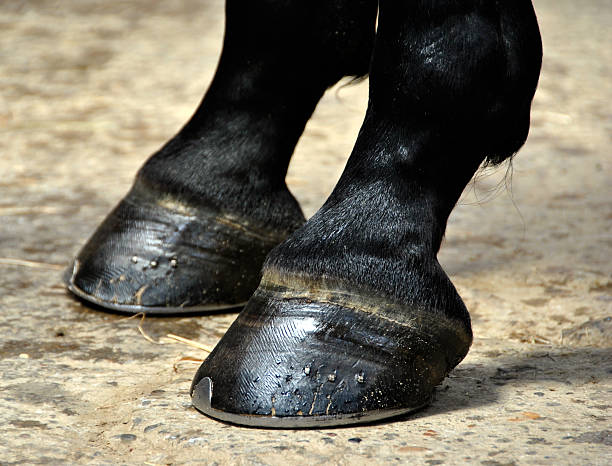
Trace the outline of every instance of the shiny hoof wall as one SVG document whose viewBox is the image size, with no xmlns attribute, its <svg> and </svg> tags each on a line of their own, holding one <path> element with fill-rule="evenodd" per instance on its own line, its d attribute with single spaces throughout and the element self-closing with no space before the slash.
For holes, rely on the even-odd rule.
<svg viewBox="0 0 612 466">
<path fill-rule="evenodd" d="M 266 232 L 244 220 L 190 205 L 154 193 L 137 183 L 128 195 L 108 216 L 79 253 L 64 277 L 68 289 L 82 300 L 107 309 L 129 313 L 176 314 L 212 311 L 243 306 L 256 288 L 260 278 L 260 268 L 268 252 L 290 233 Z"/>
<path fill-rule="evenodd" d="M 428 310 L 404 306 L 357 294 L 305 286 L 291 289 L 268 282 L 263 282 L 225 335 L 197 372 L 191 388 L 194 407 L 208 416 L 231 423 L 272 428 L 301 428 L 345 425 L 371 422 L 407 414 L 429 404 L 435 388 L 467 353 L 471 342 L 471 331 L 465 323 Z"/>
</svg>

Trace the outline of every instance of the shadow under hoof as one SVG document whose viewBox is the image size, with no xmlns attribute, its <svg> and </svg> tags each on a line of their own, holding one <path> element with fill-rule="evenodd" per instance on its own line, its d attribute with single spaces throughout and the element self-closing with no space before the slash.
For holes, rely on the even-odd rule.
<svg viewBox="0 0 612 466">
<path fill-rule="evenodd" d="M 268 252 L 288 234 L 263 230 L 245 220 L 198 206 L 194 206 L 153 192 L 137 183 L 131 191 L 107 217 L 79 253 L 63 279 L 71 292 L 84 301 L 109 310 L 127 313 L 168 314 L 205 313 L 244 306 L 258 285 L 261 266 Z"/>
</svg>

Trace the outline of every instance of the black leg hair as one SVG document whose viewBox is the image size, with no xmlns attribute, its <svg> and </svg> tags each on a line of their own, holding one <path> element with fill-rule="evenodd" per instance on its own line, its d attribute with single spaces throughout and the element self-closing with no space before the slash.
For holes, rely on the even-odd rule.
<svg viewBox="0 0 612 466">
<path fill-rule="evenodd" d="M 486 157 L 495 164 L 515 153 L 526 138 L 529 121 L 529 107 L 539 75 L 541 47 L 537 25 L 529 0 L 504 1 L 464 0 L 430 0 L 414 1 L 380 0 L 379 24 L 370 79 L 370 100 L 365 120 L 343 175 L 326 203 L 310 220 L 270 253 L 264 266 L 262 282 L 244 310 L 196 374 L 192 387 L 194 405 L 206 414 L 235 423 L 275 427 L 306 427 L 364 422 L 405 413 L 427 404 L 435 387 L 467 353 L 472 340 L 469 313 L 436 257 L 449 215 L 468 181 Z"/>
<path fill-rule="evenodd" d="M 223 49 L 217 71 L 209 89 L 194 115 L 181 131 L 144 166 L 139 175 L 144 182 L 197 203 L 202 203 L 267 224 L 302 222 L 302 217 L 286 219 L 287 215 L 296 215 L 286 204 L 295 203 L 286 189 L 285 176 L 291 155 L 308 119 L 325 90 L 344 76 L 363 76 L 367 74 L 374 40 L 374 23 L 377 5 L 375 0 L 319 0 L 306 2 L 298 0 L 226 0 L 226 30 Z"/>
<path fill-rule="evenodd" d="M 330 198 L 311 220 L 287 241 L 271 253 L 264 268 L 283 274 L 294 271 L 311 276 L 349 281 L 351 287 L 358 285 L 402 302 L 434 300 L 423 304 L 450 312 L 454 306 L 438 301 L 446 298 L 437 280 L 448 281 L 435 260 L 448 218 L 463 189 L 482 162 L 498 163 L 514 154 L 526 140 L 529 124 L 529 109 L 536 88 L 541 62 L 541 44 L 534 13 L 528 0 L 520 2 L 453 1 L 399 2 L 382 0 L 376 45 L 370 81 L 370 100 L 364 123 L 346 168 Z"/>
</svg>

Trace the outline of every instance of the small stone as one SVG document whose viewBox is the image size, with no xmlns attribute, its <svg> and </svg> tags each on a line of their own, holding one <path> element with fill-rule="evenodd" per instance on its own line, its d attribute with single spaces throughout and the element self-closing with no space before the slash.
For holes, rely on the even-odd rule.
<svg viewBox="0 0 612 466">
<path fill-rule="evenodd" d="M 329 374 L 327 378 L 329 382 L 334 382 L 336 379 L 336 374 L 334 373 L 330 374 Z"/>
<path fill-rule="evenodd" d="M 304 367 L 303 371 L 305 375 L 309 375 L 310 373 L 310 366 L 305 366 L 307 367 Z"/>
<path fill-rule="evenodd" d="M 172 258 L 170 261 L 170 265 L 172 268 L 176 268 L 178 266 L 178 262 L 176 258 Z"/>
<path fill-rule="evenodd" d="M 20 355 L 19 353 L 19 358 L 24 359 L 29 359 L 30 357 L 30 355 L 26 353 L 21 353 Z"/>
<path fill-rule="evenodd" d="M 121 440 L 123 442 L 131 442 L 137 439 L 136 435 L 132 434 L 121 434 L 113 437 L 114 438 Z"/>
<path fill-rule="evenodd" d="M 131 260 L 132 262 L 132 263 L 136 264 L 138 261 L 138 257 L 136 256 L 132 256 Z"/>
<path fill-rule="evenodd" d="M 158 266 L 158 262 L 154 260 L 153 259 L 150 263 L 151 268 L 156 268 Z"/>
</svg>

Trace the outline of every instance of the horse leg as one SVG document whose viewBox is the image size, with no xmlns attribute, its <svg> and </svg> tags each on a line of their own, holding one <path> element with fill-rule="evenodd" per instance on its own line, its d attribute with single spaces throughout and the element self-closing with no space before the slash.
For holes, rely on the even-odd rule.
<svg viewBox="0 0 612 466">
<path fill-rule="evenodd" d="M 377 0 L 320 0 L 305 2 L 297 0 L 227 0 L 226 27 L 223 49 L 215 76 L 198 109 L 188 123 L 141 168 L 129 193 L 109 215 L 78 254 L 66 277 L 69 289 L 83 299 L 106 308 L 129 312 L 172 313 L 220 309 L 244 304 L 258 285 L 262 262 L 269 251 L 305 221 L 300 207 L 286 187 L 285 176 L 290 157 L 307 121 L 325 90 L 345 75 L 367 75 L 374 37 Z"/>
<path fill-rule="evenodd" d="M 429 403 L 435 386 L 466 356 L 472 339 L 469 312 L 436 258 L 449 215 L 466 184 L 483 161 L 498 163 L 514 154 L 527 138 L 530 108 L 541 66 L 541 43 L 535 15 L 530 0 L 479 1 L 427 0 L 404 2 L 381 0 L 378 29 L 370 78 L 370 99 L 366 117 L 347 165 L 332 195 L 315 215 L 269 254 L 264 265 L 262 282 L 247 305 L 196 374 L 191 388 L 194 406 L 210 416 L 241 424 L 280 427 L 326 426 L 371 421 L 410 412 Z"/>
</svg>

